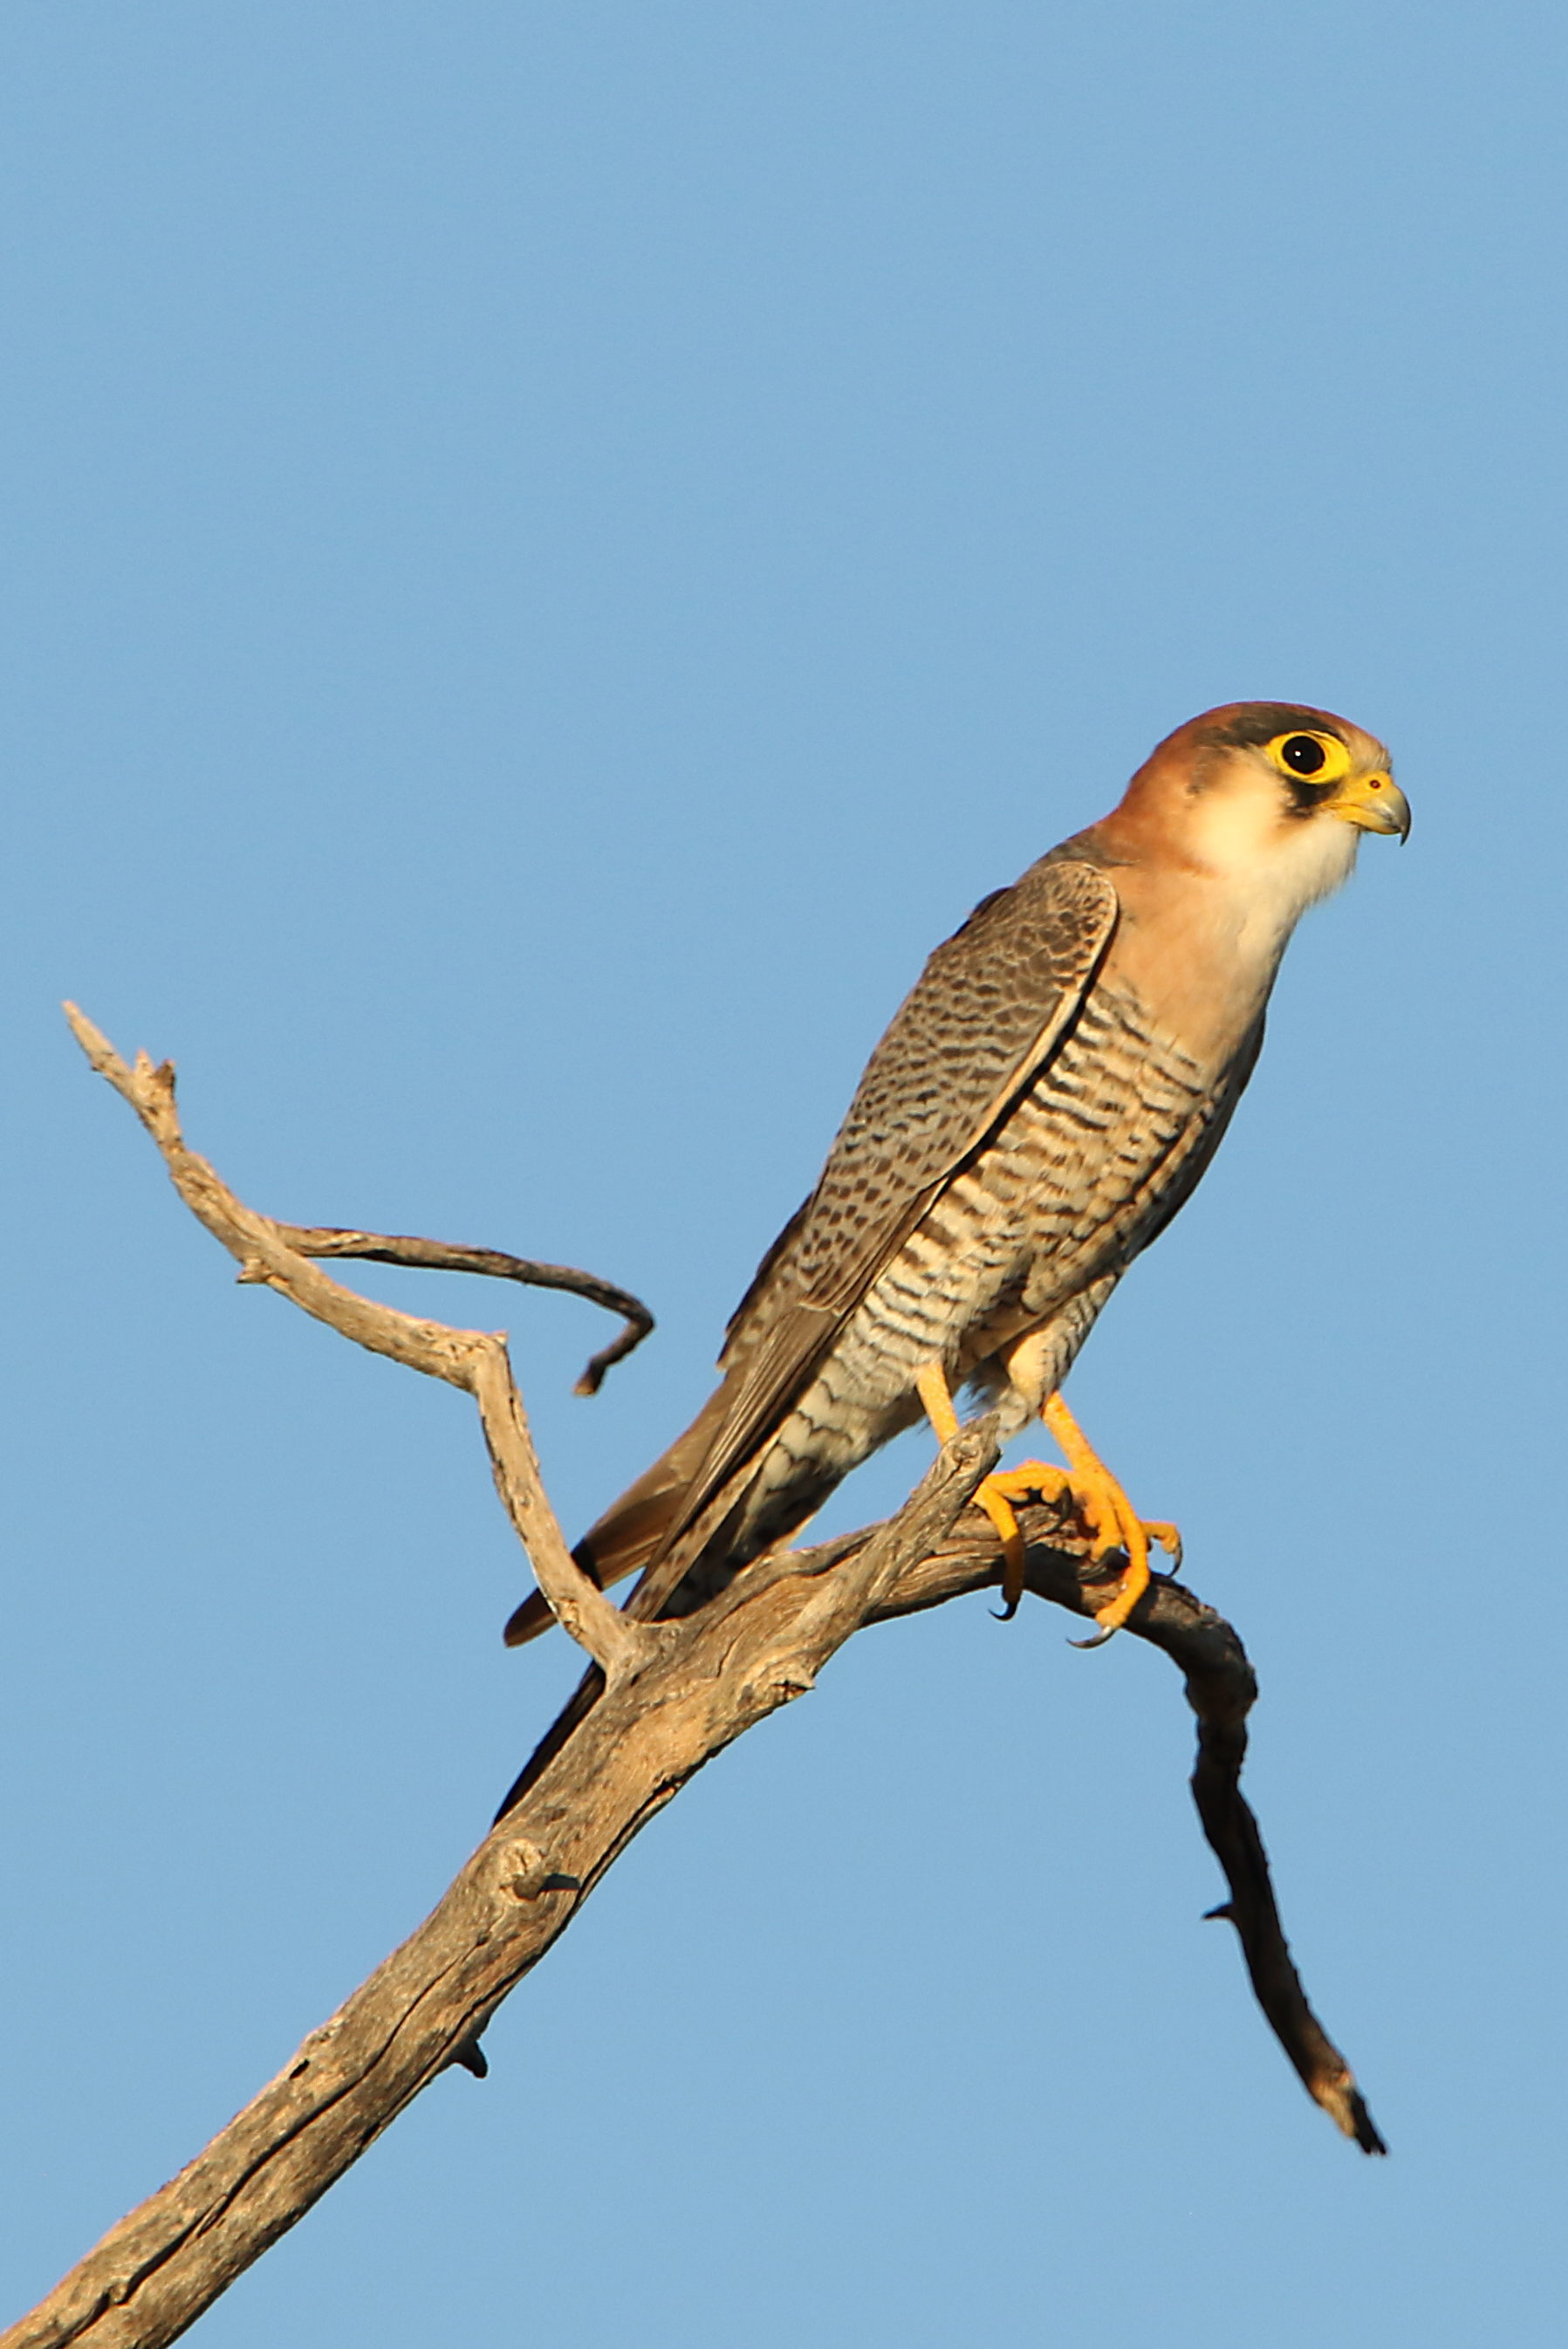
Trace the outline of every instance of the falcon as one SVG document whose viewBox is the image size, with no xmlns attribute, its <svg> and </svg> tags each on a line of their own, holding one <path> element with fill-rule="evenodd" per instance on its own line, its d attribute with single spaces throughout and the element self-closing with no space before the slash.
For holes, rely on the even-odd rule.
<svg viewBox="0 0 1568 2349">
<path fill-rule="evenodd" d="M 1333 713 L 1292 704 L 1237 703 L 1198 716 L 1159 744 L 1111 813 L 1047 853 L 1013 885 L 989 895 L 934 954 L 872 1055 L 816 1187 L 771 1247 L 728 1327 L 718 1387 L 690 1426 L 593 1526 L 574 1554 L 602 1587 L 640 1571 L 627 1613 L 644 1619 L 690 1611 L 760 1554 L 794 1535 L 851 1469 L 923 1414 L 942 1442 L 954 1433 L 956 1392 L 997 1413 L 1004 1443 L 1041 1417 L 1064 1453 L 1064 1468 L 1036 1462 L 989 1476 L 975 1496 L 1003 1539 L 1006 1612 L 1021 1597 L 1025 1557 L 1012 1503 L 1026 1493 L 1071 1500 L 1099 1557 L 1124 1556 L 1121 1578 L 1097 1613 L 1101 1638 L 1124 1623 L 1148 1584 L 1150 1540 L 1180 1556 L 1174 1527 L 1141 1518 L 1068 1411 L 1060 1387 L 1121 1274 L 1176 1216 L 1208 1165 L 1256 1063 L 1273 980 L 1298 917 L 1349 878 L 1363 833 L 1408 836 L 1410 812 L 1380 742 Z M 507 1643 L 528 1640 L 552 1619 L 536 1592 L 510 1619 Z"/>
</svg>

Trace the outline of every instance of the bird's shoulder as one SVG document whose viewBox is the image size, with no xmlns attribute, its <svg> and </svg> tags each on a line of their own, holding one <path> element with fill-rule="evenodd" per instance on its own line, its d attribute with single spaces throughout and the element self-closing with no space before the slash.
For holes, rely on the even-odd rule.
<svg viewBox="0 0 1568 2349">
<path fill-rule="evenodd" d="M 1083 999 L 1116 924 L 1118 903 L 1114 885 L 1082 835 L 1037 861 L 1016 882 L 987 895 L 933 953 L 872 1055 L 816 1186 L 769 1251 L 729 1326 L 724 1361 L 792 1304 L 840 1307 L 856 1292 L 907 1226 L 910 1212 L 975 1147 L 1019 1088 L 1031 1078 Z"/>
</svg>

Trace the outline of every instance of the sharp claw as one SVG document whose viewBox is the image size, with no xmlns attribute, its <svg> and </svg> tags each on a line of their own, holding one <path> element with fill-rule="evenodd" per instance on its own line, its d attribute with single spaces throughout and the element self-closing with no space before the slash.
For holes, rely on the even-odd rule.
<svg viewBox="0 0 1568 2349">
<path fill-rule="evenodd" d="M 1180 1568 L 1183 1554 L 1183 1545 L 1179 1529 L 1173 1525 L 1161 1521 L 1150 1521 L 1143 1526 L 1146 1536 L 1160 1546 L 1170 1560 L 1173 1571 Z"/>
<path fill-rule="evenodd" d="M 1079 1476 L 1035 1462 L 991 1475 L 974 1495 L 1001 1537 L 1006 1564 L 1002 1582 L 1003 1609 L 993 1611 L 999 1621 L 1011 1621 L 1018 1612 L 1025 1584 L 1025 1549 L 1011 1501 L 1026 1497 L 1070 1502 L 1088 1539 L 1091 1561 L 1099 1565 L 1120 1553 L 1123 1564 L 1119 1588 L 1097 1613 L 1099 1630 L 1088 1638 L 1068 1643 L 1086 1650 L 1102 1647 L 1125 1622 L 1149 1585 L 1149 1543 L 1157 1542 L 1178 1568 L 1182 1555 L 1179 1529 L 1164 1521 L 1140 1521 L 1114 1480 L 1093 1457 L 1076 1463 Z M 1061 1441 L 1063 1432 L 1045 1414 Z"/>
<path fill-rule="evenodd" d="M 1017 1614 L 1024 1590 L 1026 1562 L 1025 1550 L 1021 1537 L 1015 1525 L 1014 1532 L 1005 1544 L 1005 1565 L 1002 1589 L 1004 1607 L 995 1619 L 1010 1622 Z"/>
<path fill-rule="evenodd" d="M 1017 1612 L 1024 1588 L 1026 1567 L 1025 1547 L 1016 1516 L 999 1479 L 985 1478 L 974 1498 L 990 1519 L 1002 1541 L 1005 1562 L 1002 1588 L 1005 1607 L 997 1620 L 1011 1621 Z"/>
</svg>

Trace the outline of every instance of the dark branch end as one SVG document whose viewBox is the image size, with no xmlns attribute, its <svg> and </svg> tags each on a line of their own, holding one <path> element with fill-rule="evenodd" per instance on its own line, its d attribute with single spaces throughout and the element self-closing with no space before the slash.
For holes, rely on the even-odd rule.
<svg viewBox="0 0 1568 2349">
<path fill-rule="evenodd" d="M 508 1279 L 525 1286 L 554 1289 L 573 1294 L 623 1318 L 625 1326 L 617 1336 L 591 1358 L 573 1390 L 584 1397 L 597 1393 L 609 1369 L 630 1354 L 655 1327 L 653 1312 L 634 1294 L 576 1268 L 520 1257 L 500 1250 L 447 1244 L 409 1236 L 382 1235 L 352 1228 L 297 1226 L 281 1223 L 276 1226 L 283 1238 L 301 1255 L 317 1258 L 352 1258 L 378 1261 L 407 1268 L 434 1269 Z"/>
</svg>

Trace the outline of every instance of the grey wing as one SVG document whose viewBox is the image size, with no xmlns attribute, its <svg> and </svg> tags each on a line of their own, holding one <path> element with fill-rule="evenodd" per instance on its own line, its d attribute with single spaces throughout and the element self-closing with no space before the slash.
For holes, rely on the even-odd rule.
<svg viewBox="0 0 1568 2349">
<path fill-rule="evenodd" d="M 1099 866 L 1052 852 L 1013 885 L 983 901 L 955 935 L 936 949 L 872 1054 L 815 1189 L 773 1247 L 731 1323 L 725 1352 L 725 1406 L 661 1549 L 666 1550 L 767 1438 L 802 1390 L 843 1323 L 943 1186 L 1038 1072 L 1079 1010 L 1115 927 L 1119 905 L 1111 881 Z"/>
</svg>

